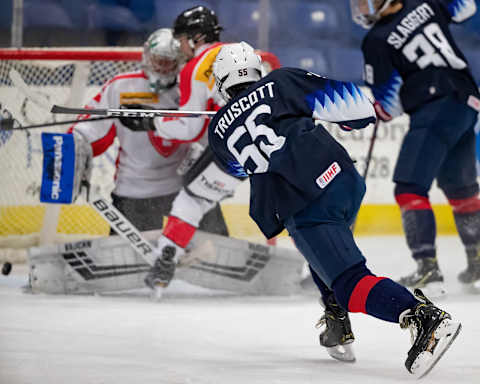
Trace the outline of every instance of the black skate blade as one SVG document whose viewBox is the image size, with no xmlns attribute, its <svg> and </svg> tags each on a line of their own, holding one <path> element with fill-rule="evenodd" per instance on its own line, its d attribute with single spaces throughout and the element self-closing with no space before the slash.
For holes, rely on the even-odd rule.
<svg viewBox="0 0 480 384">
<path fill-rule="evenodd" d="M 333 347 L 326 347 L 328 354 L 333 358 L 340 361 L 349 363 L 353 363 L 357 360 L 356 359 L 351 343 L 349 344 L 340 345 Z"/>
<path fill-rule="evenodd" d="M 412 365 L 411 369 L 411 373 L 418 379 L 425 377 L 434 367 L 442 357 L 452 344 L 460 332 L 461 330 L 461 324 L 459 323 L 450 321 L 447 328 L 445 326 L 445 332 L 448 327 L 448 334 L 440 338 L 432 356 L 428 360 L 422 361 L 418 361 L 423 354 L 427 354 L 432 355 L 428 352 L 422 352 L 417 358 Z M 435 332 L 442 331 L 439 325 Z M 413 366 L 418 365 L 415 367 Z"/>
</svg>

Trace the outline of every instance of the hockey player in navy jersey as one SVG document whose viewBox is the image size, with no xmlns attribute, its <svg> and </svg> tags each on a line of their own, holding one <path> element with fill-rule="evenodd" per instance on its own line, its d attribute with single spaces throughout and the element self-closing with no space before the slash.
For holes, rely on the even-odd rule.
<svg viewBox="0 0 480 384">
<path fill-rule="evenodd" d="M 466 59 L 455 43 L 449 30 L 449 23 L 460 23 L 474 14 L 477 9 L 474 0 L 351 0 L 352 15 L 355 22 L 370 29 L 363 41 L 362 48 L 365 60 L 364 77 L 375 98 L 378 115 L 382 120 L 388 121 L 404 112 L 410 116 L 410 128 L 403 141 L 393 175 L 395 198 L 401 209 L 403 226 L 408 246 L 417 264 L 417 269 L 414 273 L 398 280 L 404 285 L 411 287 L 423 287 L 433 295 L 445 294 L 444 279 L 437 262 L 436 253 L 436 225 L 433 211 L 429 201 L 429 192 L 434 178 L 451 205 L 458 233 L 466 250 L 468 266 L 458 277 L 463 284 L 480 283 L 480 203 L 475 161 L 475 139 L 474 128 L 480 108 L 480 97 Z"/>
<path fill-rule="evenodd" d="M 338 351 L 353 340 L 347 312 L 361 312 L 414 330 L 416 337 L 405 364 L 410 373 L 421 376 L 428 372 L 457 335 L 461 327 L 460 323 L 452 321 L 449 314 L 436 307 L 418 289 L 413 296 L 407 289 L 388 278 L 374 276 L 366 266 L 366 260 L 357 246 L 349 228 L 358 210 L 365 191 L 365 184 L 345 149 L 320 124 L 316 125 L 314 119 L 338 123 L 344 130 L 361 129 L 375 121 L 375 110 L 366 95 L 353 83 L 330 80 L 310 72 L 293 68 L 277 69 L 261 79 L 260 60 L 250 45 L 243 43 L 222 46 L 213 67 L 213 72 L 218 90 L 228 103 L 216 114 L 209 126 L 209 143 L 219 165 L 232 175 L 248 177 L 250 181 L 250 214 L 267 238 L 273 237 L 286 228 L 298 248 L 310 265 L 325 306 L 325 313 L 320 322 L 327 326 L 320 336 L 321 345 Z M 340 359 L 345 356 L 332 354 Z"/>
</svg>

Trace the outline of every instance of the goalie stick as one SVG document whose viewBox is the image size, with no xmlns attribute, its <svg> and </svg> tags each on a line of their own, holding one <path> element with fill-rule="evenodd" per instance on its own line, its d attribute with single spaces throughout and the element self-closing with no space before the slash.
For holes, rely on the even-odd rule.
<svg viewBox="0 0 480 384">
<path fill-rule="evenodd" d="M 88 202 L 92 207 L 110 226 L 116 233 L 126 240 L 133 249 L 151 266 L 154 264 L 156 256 L 150 242 L 146 240 L 139 230 L 112 204 L 103 197 L 97 196 Z M 211 253 L 205 252 L 204 248 L 198 250 L 188 251 L 178 262 L 177 267 L 186 267 L 199 260 L 206 261 L 211 261 Z"/>
<path fill-rule="evenodd" d="M 192 111 L 170 110 L 161 110 L 153 109 L 155 110 L 139 109 L 94 109 L 72 108 L 55 105 L 51 108 L 51 113 L 58 114 L 86 114 L 102 116 L 115 117 L 149 118 L 160 117 L 191 117 L 189 118 L 200 117 L 209 118 L 214 116 L 217 112 L 213 111 Z"/>
</svg>

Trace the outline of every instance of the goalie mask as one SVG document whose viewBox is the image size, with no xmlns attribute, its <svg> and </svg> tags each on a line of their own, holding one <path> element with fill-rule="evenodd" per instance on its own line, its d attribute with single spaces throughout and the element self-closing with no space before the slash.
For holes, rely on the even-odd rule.
<svg viewBox="0 0 480 384">
<path fill-rule="evenodd" d="M 148 78 L 150 86 L 153 92 L 157 93 L 163 90 L 171 87 L 176 83 L 177 75 L 179 71 L 180 57 L 179 42 L 173 36 L 172 30 L 167 28 L 162 28 L 151 34 L 145 43 L 142 59 L 142 68 Z"/>
<path fill-rule="evenodd" d="M 397 0 L 350 0 L 350 3 L 353 21 L 358 24 L 364 28 L 368 29 L 372 27 L 381 17 L 381 13 Z"/>
<path fill-rule="evenodd" d="M 239 92 L 247 87 L 251 84 L 261 79 L 262 75 L 261 57 L 255 53 L 253 48 L 245 42 L 239 43 L 224 45 L 219 52 L 213 65 L 213 74 L 218 91 L 227 102 Z"/>
</svg>

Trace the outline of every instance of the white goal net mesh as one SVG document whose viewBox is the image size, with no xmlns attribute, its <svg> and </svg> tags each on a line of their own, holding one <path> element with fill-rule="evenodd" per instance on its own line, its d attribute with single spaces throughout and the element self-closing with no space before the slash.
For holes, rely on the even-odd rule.
<svg viewBox="0 0 480 384">
<path fill-rule="evenodd" d="M 75 119 L 75 116 L 60 117 L 50 114 L 52 104 L 81 107 L 100 90 L 101 85 L 118 73 L 138 69 L 141 57 L 141 49 L 116 50 L 110 49 L 92 49 L 64 50 L 54 49 L 0 50 L 0 119 L 13 118 L 22 126 L 50 123 Z M 71 205 L 47 205 L 39 202 L 42 166 L 41 132 L 65 132 L 71 124 L 65 124 L 26 130 L 0 130 L 0 233 L 0 260 L 23 258 L 22 252 L 12 251 L 37 244 L 63 241 L 73 237 L 94 237 L 108 234 L 109 228 L 96 212 L 82 199 Z M 113 185 L 114 158 L 116 148 L 105 155 L 95 159 L 92 183 L 100 194 L 108 197 Z"/>
</svg>

